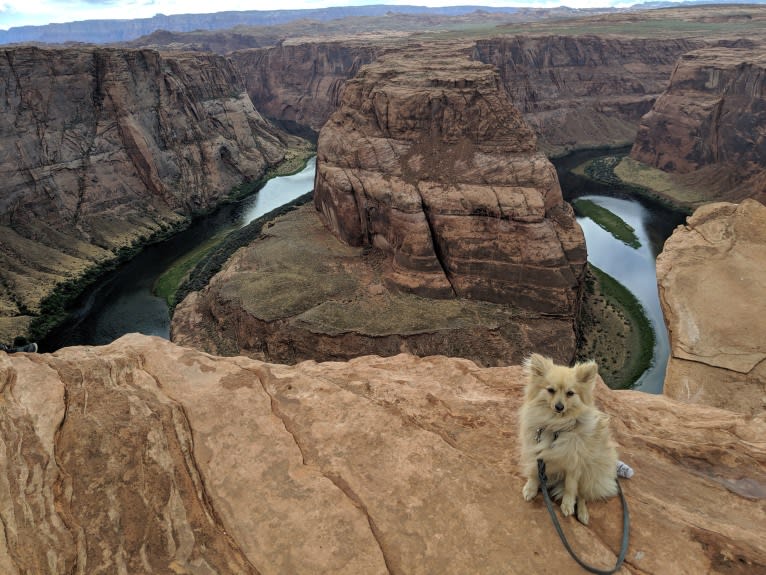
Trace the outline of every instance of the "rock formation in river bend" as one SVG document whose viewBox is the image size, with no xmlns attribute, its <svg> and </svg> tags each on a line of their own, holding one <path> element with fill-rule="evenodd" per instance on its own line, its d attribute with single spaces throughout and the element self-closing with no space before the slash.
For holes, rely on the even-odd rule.
<svg viewBox="0 0 766 575">
<path fill-rule="evenodd" d="M 574 573 L 578 569 L 557 538 L 540 497 L 527 504 L 520 495 L 524 480 L 518 466 L 517 427 L 524 386 L 520 366 L 483 369 L 469 361 L 442 357 L 363 357 L 350 362 L 273 365 L 242 357 L 221 358 L 134 333 L 104 347 L 65 348 L 52 355 L 0 354 L 0 535 L 0 571 L 5 574 L 30 573 L 230 574 L 365 575 L 396 573 L 482 574 Z M 610 419 L 622 458 L 636 469 L 634 478 L 622 482 L 631 514 L 631 539 L 623 573 L 753 574 L 766 572 L 766 540 L 763 535 L 766 488 L 766 422 L 759 418 L 632 391 L 612 391 L 600 384 L 596 397 Z M 614 564 L 621 531 L 621 504 L 615 499 L 590 505 L 590 524 L 587 528 L 570 517 L 562 521 L 571 543 L 587 562 L 606 568 Z"/>
<path fill-rule="evenodd" d="M 656 261 L 660 298 L 670 337 L 671 351 L 663 393 L 685 402 L 711 405 L 751 414 L 766 414 L 766 279 L 766 206 L 749 198 L 740 204 L 714 203 L 698 208 L 683 227 L 679 227 L 667 241 Z"/>
<path fill-rule="evenodd" d="M 545 156 L 536 149 L 535 136 L 508 99 L 494 67 L 476 62 L 455 52 L 454 46 L 430 47 L 416 46 L 387 52 L 346 84 L 341 106 L 326 123 L 319 135 L 314 202 L 328 228 L 350 246 L 373 246 L 388 255 L 387 283 L 401 290 L 436 298 L 458 297 L 508 304 L 522 311 L 574 317 L 579 304 L 579 293 L 586 256 L 583 234 L 569 206 L 563 200 L 555 170 Z"/>
<path fill-rule="evenodd" d="M 21 47 L 4 49 L 0 61 L 0 172 L 3 176 L 0 215 L 0 341 L 23 332 L 30 315 L 56 283 L 78 275 L 91 265 L 112 258 L 119 248 L 146 238 L 197 211 L 209 209 L 228 195 L 234 185 L 263 176 L 267 168 L 283 159 L 286 147 L 278 132 L 256 112 L 233 65 L 222 57 L 206 54 L 175 54 L 168 57 L 154 51 L 85 48 L 47 49 Z"/>
<path fill-rule="evenodd" d="M 630 156 L 643 163 L 679 176 L 680 180 L 694 183 L 703 199 L 737 201 L 750 196 L 766 203 L 766 54 L 762 45 L 745 49 L 719 47 L 696 50 L 683 55 L 676 66 L 667 89 L 658 99 L 650 112 L 643 117 Z"/>
<path fill-rule="evenodd" d="M 469 358 L 484 366 L 517 363 L 532 350 L 545 352 L 563 362 L 572 361 L 576 347 L 575 322 L 586 255 L 583 236 L 568 205 L 563 202 L 555 171 L 545 156 L 535 150 L 535 137 L 506 97 L 494 68 L 457 55 L 451 47 L 392 51 L 366 67 L 346 85 L 342 105 L 320 132 L 314 202 L 319 211 L 305 206 L 264 226 L 257 241 L 239 250 L 203 290 L 191 294 L 175 308 L 171 331 L 172 341 L 219 354 L 241 354 L 263 360 L 293 363 L 304 359 L 339 360 L 370 354 L 389 356 L 404 351 L 422 355 L 439 354 Z"/>
</svg>

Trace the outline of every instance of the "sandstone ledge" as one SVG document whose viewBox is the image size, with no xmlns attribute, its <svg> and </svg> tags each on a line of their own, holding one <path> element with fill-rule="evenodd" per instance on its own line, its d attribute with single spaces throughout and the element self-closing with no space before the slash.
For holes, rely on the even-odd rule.
<svg viewBox="0 0 766 575">
<path fill-rule="evenodd" d="M 690 403 L 702 403 L 753 414 L 766 413 L 766 326 L 763 321 L 766 308 L 766 206 L 754 200 L 745 200 L 741 204 L 715 203 L 697 209 L 684 226 L 679 226 L 665 244 L 663 251 L 657 259 L 657 272 L 660 300 L 670 337 L 671 349 L 664 389 L 665 394 Z"/>
<path fill-rule="evenodd" d="M 141 573 L 411 573 L 569 573 L 576 568 L 556 537 L 540 499 L 523 502 L 516 441 L 517 415 L 523 385 L 520 367 L 481 369 L 470 361 L 440 357 L 366 357 L 347 362 L 272 365 L 245 358 L 217 358 L 155 338 L 132 334 L 102 348 L 65 348 L 52 355 L 0 355 L 2 474 L 0 482 L 0 567 L 4 573 L 95 571 Z M 632 514 L 631 542 L 624 573 L 755 573 L 766 569 L 766 543 L 762 536 L 766 490 L 766 421 L 712 408 L 685 405 L 661 396 L 612 391 L 600 386 L 601 406 L 610 414 L 622 457 L 637 469 L 635 477 L 623 483 Z M 588 561 L 608 566 L 619 544 L 620 504 L 615 500 L 591 506 L 591 527 L 564 520 L 570 539 Z"/>
</svg>

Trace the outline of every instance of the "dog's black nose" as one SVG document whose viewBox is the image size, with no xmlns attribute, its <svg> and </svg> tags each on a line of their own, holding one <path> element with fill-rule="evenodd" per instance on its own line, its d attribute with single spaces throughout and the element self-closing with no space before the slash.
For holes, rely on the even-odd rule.
<svg viewBox="0 0 766 575">
<path fill-rule="evenodd" d="M 554 407 L 557 412 L 561 412 L 564 410 L 564 406 L 561 402 L 557 402 Z"/>
</svg>

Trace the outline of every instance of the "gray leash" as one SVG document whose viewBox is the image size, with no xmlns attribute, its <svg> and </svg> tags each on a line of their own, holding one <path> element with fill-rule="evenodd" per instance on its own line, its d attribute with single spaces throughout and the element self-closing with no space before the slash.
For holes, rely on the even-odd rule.
<svg viewBox="0 0 766 575">
<path fill-rule="evenodd" d="M 616 565 L 611 570 L 602 570 L 589 565 L 582 561 L 574 552 L 570 546 L 564 534 L 554 510 L 547 486 L 547 477 L 545 471 L 545 462 L 541 459 L 537 459 L 538 475 L 541 485 L 543 496 L 554 526 L 566 549 L 572 558 L 583 568 L 588 571 L 597 575 L 611 575 L 619 570 L 625 558 L 627 552 L 629 540 L 629 529 L 630 525 L 627 503 L 620 485 L 619 480 L 617 481 L 618 491 L 621 501 L 623 512 L 623 532 L 620 552 L 617 559 Z"/>
</svg>

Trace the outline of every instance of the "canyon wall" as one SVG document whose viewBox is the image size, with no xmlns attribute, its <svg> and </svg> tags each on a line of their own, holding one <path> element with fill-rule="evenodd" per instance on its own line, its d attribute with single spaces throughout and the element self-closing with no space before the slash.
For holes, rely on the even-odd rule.
<svg viewBox="0 0 766 575">
<path fill-rule="evenodd" d="M 4 573 L 165 573 L 343 575 L 403 573 L 476 574 L 574 573 L 579 569 L 557 538 L 540 496 L 525 503 L 517 437 L 524 382 L 521 366 L 484 369 L 462 359 L 400 355 L 389 358 L 370 356 L 347 362 L 276 365 L 245 358 L 219 358 L 156 338 L 132 334 L 107 346 L 65 348 L 54 354 L 0 354 L 0 521 L 0 569 Z M 621 458 L 635 468 L 634 478 L 622 481 L 631 517 L 630 544 L 622 572 L 652 575 L 671 573 L 745 575 L 766 571 L 766 541 L 762 535 L 766 492 L 766 423 L 760 418 L 631 391 L 612 391 L 599 383 L 596 401 L 609 415 Z M 563 528 L 583 559 L 605 570 L 614 565 L 620 539 L 622 516 L 618 498 L 590 504 L 589 527 L 565 517 Z"/>
<path fill-rule="evenodd" d="M 671 351 L 665 379 L 664 394 L 684 402 L 711 405 L 754 415 L 766 412 L 766 282 L 766 206 L 748 198 L 740 204 L 712 203 L 697 209 L 684 226 L 676 229 L 657 259 L 657 273 L 660 299 L 670 338 Z"/>
<path fill-rule="evenodd" d="M 175 226 L 194 212 L 208 210 L 230 194 L 233 186 L 262 177 L 268 167 L 284 158 L 285 138 L 255 110 L 233 65 L 222 57 L 206 54 L 177 54 L 166 56 L 154 51 L 78 48 L 51 50 L 29 47 L 5 49 L 0 60 L 0 170 L 3 180 L 0 208 L 0 340 L 23 333 L 29 320 L 56 283 L 73 278 L 94 264 L 113 258 L 119 249 Z"/>
<path fill-rule="evenodd" d="M 270 118 L 298 131 L 309 130 L 317 134 L 324 123 L 340 103 L 340 98 L 345 81 L 355 75 L 361 66 L 372 61 L 380 50 L 375 44 L 350 41 L 283 43 L 271 48 L 236 51 L 230 54 L 230 58 L 241 72 L 249 95 L 259 111 Z"/>
<path fill-rule="evenodd" d="M 328 228 L 348 245 L 377 247 L 389 256 L 388 283 L 402 290 L 437 298 L 458 297 L 507 304 L 525 311 L 575 317 L 585 261 L 585 241 L 570 207 L 564 202 L 554 168 L 536 146 L 535 136 L 506 96 L 495 68 L 456 54 L 453 45 L 409 48 L 385 53 L 346 84 L 341 105 L 324 126 L 319 137 L 314 202 Z"/>
<path fill-rule="evenodd" d="M 525 119 L 538 134 L 542 147 L 551 154 L 557 155 L 574 149 L 633 143 L 637 122 L 651 107 L 655 99 L 665 88 L 679 55 L 701 45 L 699 40 L 675 39 L 622 39 L 585 35 L 579 36 L 512 37 L 477 40 L 474 52 L 474 59 L 496 66 L 513 103 L 524 115 Z"/>
<path fill-rule="evenodd" d="M 696 184 L 702 197 L 709 200 L 739 201 L 749 196 L 766 202 L 766 57 L 762 46 L 748 49 L 718 47 L 691 51 L 680 58 L 666 90 L 642 119 L 631 154 L 632 158 L 650 166 L 681 176 L 681 180 Z"/>
<path fill-rule="evenodd" d="M 467 42 L 455 42 L 455 50 L 471 52 L 473 59 L 496 66 L 511 100 L 537 134 L 542 149 L 551 154 L 560 154 L 572 149 L 632 143 L 638 121 L 667 86 L 668 79 L 679 56 L 701 45 L 700 40 L 615 39 L 592 36 L 514 36 Z M 308 43 L 287 42 L 274 48 L 233 52 L 230 57 L 242 71 L 251 97 L 257 108 L 271 118 L 301 125 L 317 132 L 341 102 L 339 97 L 343 83 L 355 75 L 360 65 L 370 62 L 386 49 L 386 43 L 378 39 L 363 44 L 357 41 L 317 42 Z"/>
</svg>

